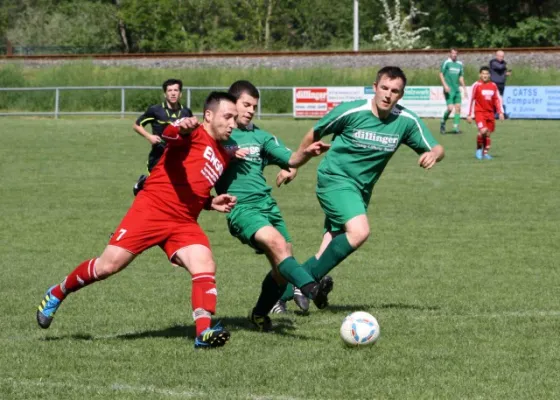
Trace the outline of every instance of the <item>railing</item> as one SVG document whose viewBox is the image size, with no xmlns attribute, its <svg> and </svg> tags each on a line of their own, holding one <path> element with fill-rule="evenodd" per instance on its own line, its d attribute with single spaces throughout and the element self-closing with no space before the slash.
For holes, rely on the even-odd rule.
<svg viewBox="0 0 560 400">
<path fill-rule="evenodd" d="M 48 91 L 54 91 L 54 98 L 53 111 L 24 111 L 0 112 L 0 116 L 50 116 L 56 119 L 64 115 L 74 116 L 85 115 L 111 115 L 123 117 L 127 115 L 138 115 L 145 110 L 127 111 L 126 107 L 127 91 L 136 90 L 159 90 L 161 95 L 161 86 L 71 86 L 69 87 L 35 87 L 13 88 L 0 88 L 0 93 L 11 92 Z M 62 92 L 76 90 L 120 90 L 120 111 L 61 111 L 60 106 Z M 267 117 L 289 117 L 293 115 L 291 111 L 288 113 L 266 113 L 262 112 L 262 100 L 266 91 L 273 90 L 278 90 L 289 91 L 292 93 L 293 87 L 259 87 L 260 95 L 256 112 L 256 118 Z M 229 89 L 226 87 L 184 87 L 183 91 L 186 106 L 192 109 L 192 102 L 193 92 L 202 91 L 209 92 L 215 90 L 223 91 Z M 157 103 L 158 96 L 154 94 L 154 99 L 151 104 Z M 193 113 L 199 115 L 202 113 L 193 111 Z M 5 107 L 0 102 L 0 108 Z"/>
</svg>

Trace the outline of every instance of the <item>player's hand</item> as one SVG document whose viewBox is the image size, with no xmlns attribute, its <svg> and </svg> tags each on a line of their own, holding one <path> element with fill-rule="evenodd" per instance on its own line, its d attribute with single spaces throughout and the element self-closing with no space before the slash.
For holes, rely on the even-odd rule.
<svg viewBox="0 0 560 400">
<path fill-rule="evenodd" d="M 449 93 L 450 91 L 450 90 L 449 86 L 445 85 L 444 87 L 444 91 L 445 93 Z"/>
<path fill-rule="evenodd" d="M 147 137 L 147 138 L 151 145 L 155 145 L 162 142 L 162 141 L 161 137 L 152 134 Z"/>
<path fill-rule="evenodd" d="M 499 120 L 503 121 L 505 118 L 504 114 L 503 113 L 499 113 Z"/>
<path fill-rule="evenodd" d="M 237 148 L 233 154 L 234 157 L 238 159 L 243 159 L 250 153 L 249 149 L 245 148 Z"/>
<path fill-rule="evenodd" d="M 191 133 L 194 129 L 200 125 L 199 121 L 198 121 L 197 117 L 187 117 L 189 118 L 185 118 L 181 119 L 178 125 L 180 129 L 180 133 L 183 135 Z"/>
<path fill-rule="evenodd" d="M 421 155 L 418 161 L 419 166 L 425 169 L 430 169 L 436 164 L 437 160 L 437 156 L 434 152 L 430 151 L 426 152 Z"/>
<path fill-rule="evenodd" d="M 467 116 L 467 121 L 470 125 L 471 124 L 473 120 L 471 116 L 469 116 L 471 115 Z"/>
<path fill-rule="evenodd" d="M 276 179 L 276 183 L 277 187 L 279 187 L 283 184 L 287 185 L 288 184 L 293 180 L 294 180 L 297 175 L 298 170 L 295 168 L 290 168 L 290 170 L 289 171 L 285 170 L 281 170 L 277 175 Z"/>
<path fill-rule="evenodd" d="M 212 199 L 211 208 L 213 210 L 221 212 L 226 213 L 230 212 L 235 205 L 237 201 L 237 197 L 227 194 L 223 194 L 217 196 Z"/>
<path fill-rule="evenodd" d="M 310 145 L 304 150 L 304 154 L 313 157 L 320 155 L 324 153 L 330 149 L 331 145 L 323 142 L 321 141 L 316 141 L 318 142 L 314 142 Z"/>
</svg>

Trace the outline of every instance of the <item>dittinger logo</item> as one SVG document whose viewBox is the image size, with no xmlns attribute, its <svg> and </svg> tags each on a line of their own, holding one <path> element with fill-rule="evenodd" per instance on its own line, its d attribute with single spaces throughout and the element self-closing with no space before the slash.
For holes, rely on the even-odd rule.
<svg viewBox="0 0 560 400">
<path fill-rule="evenodd" d="M 353 132 L 353 136 L 357 141 L 361 143 L 368 142 L 368 147 L 375 149 L 387 151 L 395 151 L 399 141 L 399 136 L 397 135 L 380 133 L 362 130 L 357 130 Z"/>
</svg>

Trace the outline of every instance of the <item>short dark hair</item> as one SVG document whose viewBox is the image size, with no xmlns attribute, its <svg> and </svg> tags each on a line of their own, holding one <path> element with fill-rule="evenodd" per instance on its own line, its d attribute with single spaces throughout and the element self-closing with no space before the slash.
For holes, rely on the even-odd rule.
<svg viewBox="0 0 560 400">
<path fill-rule="evenodd" d="M 376 81 L 377 84 L 381 80 L 382 76 L 386 76 L 391 80 L 399 78 L 403 81 L 404 85 L 403 88 L 406 86 L 407 82 L 406 76 L 405 75 L 401 68 L 396 66 L 386 66 L 382 68 L 377 72 Z"/>
<path fill-rule="evenodd" d="M 228 91 L 233 96 L 238 100 L 244 92 L 245 93 L 254 98 L 258 99 L 260 96 L 258 89 L 250 82 L 246 80 L 238 80 L 231 85 Z"/>
<path fill-rule="evenodd" d="M 490 72 L 490 68 L 487 66 L 482 66 L 481 68 L 480 66 L 479 73 L 481 73 L 482 71 L 486 71 Z"/>
<path fill-rule="evenodd" d="M 172 78 L 171 79 L 167 79 L 162 85 L 163 90 L 165 93 L 168 87 L 168 86 L 175 85 L 179 85 L 179 90 L 182 91 L 183 84 L 181 80 Z"/>
<path fill-rule="evenodd" d="M 223 101 L 228 101 L 234 104 L 236 103 L 237 99 L 229 93 L 224 92 L 212 91 L 208 96 L 205 101 L 203 110 L 204 114 L 207 110 L 215 111 L 219 104 Z"/>
</svg>

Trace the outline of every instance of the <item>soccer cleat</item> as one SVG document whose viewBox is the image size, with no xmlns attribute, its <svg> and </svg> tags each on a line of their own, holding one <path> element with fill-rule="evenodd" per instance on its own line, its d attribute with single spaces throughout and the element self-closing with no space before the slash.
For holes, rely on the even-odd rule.
<svg viewBox="0 0 560 400">
<path fill-rule="evenodd" d="M 303 294 L 299 288 L 295 287 L 294 290 L 294 295 L 293 299 L 295 303 L 303 312 L 307 312 L 309 309 L 309 299 Z"/>
<path fill-rule="evenodd" d="M 454 129 L 453 133 L 456 134 L 460 134 L 463 132 L 459 129 Z"/>
<path fill-rule="evenodd" d="M 329 304 L 328 299 L 328 294 L 332 291 L 334 284 L 333 280 L 330 276 L 326 275 L 320 280 L 317 294 L 313 297 L 313 301 L 318 309 L 322 309 L 326 308 Z"/>
<path fill-rule="evenodd" d="M 271 311 L 272 313 L 279 314 L 285 313 L 287 312 L 286 303 L 285 301 L 279 300 L 278 300 L 272 308 Z"/>
<path fill-rule="evenodd" d="M 54 287 L 49 288 L 39 306 L 36 315 L 39 326 L 44 329 L 48 329 L 53 320 L 54 316 L 62 301 L 50 293 Z"/>
<path fill-rule="evenodd" d="M 214 348 L 224 346 L 230 337 L 230 333 L 222 327 L 220 323 L 218 323 L 212 328 L 208 328 L 202 332 L 199 336 L 196 337 L 194 345 L 195 349 L 202 348 Z"/>
<path fill-rule="evenodd" d="M 133 193 L 135 197 L 142 189 L 147 178 L 147 176 L 146 175 L 141 175 L 136 183 L 133 188 Z"/>
<path fill-rule="evenodd" d="M 446 123 L 442 122 L 440 124 L 440 134 L 444 134 L 446 133 L 446 129 L 445 124 Z"/>
<path fill-rule="evenodd" d="M 475 153 L 475 156 L 478 160 L 482 160 L 483 158 L 482 149 L 477 149 Z"/>
<path fill-rule="evenodd" d="M 249 319 L 257 329 L 258 330 L 262 332 L 268 332 L 274 329 L 273 328 L 272 322 L 269 316 L 267 315 L 264 316 L 256 315 L 253 308 L 248 317 Z"/>
<path fill-rule="evenodd" d="M 488 153 L 486 154 L 482 157 L 486 160 L 491 160 L 494 158 L 489 154 Z"/>
</svg>

